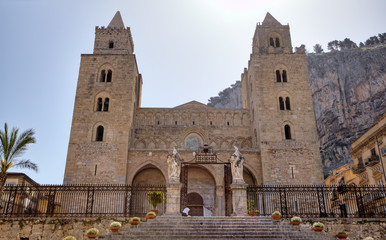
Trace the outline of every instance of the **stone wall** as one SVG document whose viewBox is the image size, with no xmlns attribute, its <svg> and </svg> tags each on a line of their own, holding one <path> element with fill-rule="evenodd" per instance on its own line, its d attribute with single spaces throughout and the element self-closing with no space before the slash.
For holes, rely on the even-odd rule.
<svg viewBox="0 0 386 240">
<path fill-rule="evenodd" d="M 22 220 L 0 220 L 0 240 L 19 240 L 23 238 L 30 240 L 60 240 L 66 236 L 72 235 L 78 240 L 87 240 L 86 231 L 91 228 L 96 227 L 100 232 L 100 237 L 104 236 L 110 232 L 109 226 L 113 219 L 48 219 Z M 319 219 L 317 220 L 325 224 L 325 234 L 332 236 L 336 235 L 340 231 L 344 231 L 348 233 L 351 240 L 358 240 L 370 236 L 377 240 L 381 240 L 385 239 L 386 233 L 386 224 L 385 219 Z M 311 229 L 312 221 L 305 220 L 300 226 L 300 228 Z M 129 228 L 128 219 L 120 218 L 115 220 L 122 222 L 122 228 Z M 287 219 L 283 219 L 280 224 L 289 224 Z"/>
</svg>

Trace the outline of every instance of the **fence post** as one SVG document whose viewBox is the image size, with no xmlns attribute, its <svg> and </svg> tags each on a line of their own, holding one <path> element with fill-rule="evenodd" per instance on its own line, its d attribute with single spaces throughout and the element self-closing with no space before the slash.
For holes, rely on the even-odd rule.
<svg viewBox="0 0 386 240">
<path fill-rule="evenodd" d="M 358 217 L 366 217 L 366 216 L 363 203 L 363 199 L 360 187 L 359 189 L 359 191 L 357 186 L 354 186 L 354 190 L 356 198 L 357 207 L 358 211 Z"/>
<path fill-rule="evenodd" d="M 94 186 L 88 186 L 87 198 L 86 209 L 86 215 L 87 217 L 89 213 L 90 215 L 91 217 L 93 212 L 92 209 L 93 211 L 94 194 Z"/>
<path fill-rule="evenodd" d="M 320 187 L 320 188 L 316 186 L 317 193 L 319 206 L 319 216 L 322 217 L 327 217 L 327 213 L 325 201 L 324 196 L 324 190 L 323 192 L 324 188 L 322 187 Z"/>
</svg>

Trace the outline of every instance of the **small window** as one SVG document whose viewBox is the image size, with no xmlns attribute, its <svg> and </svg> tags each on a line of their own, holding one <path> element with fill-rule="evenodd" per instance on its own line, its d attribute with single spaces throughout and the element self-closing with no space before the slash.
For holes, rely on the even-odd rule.
<svg viewBox="0 0 386 240">
<path fill-rule="evenodd" d="M 371 151 L 371 156 L 375 156 L 376 155 L 376 151 L 375 148 L 372 148 Z"/>
<path fill-rule="evenodd" d="M 210 126 L 212 126 L 212 121 L 210 121 Z"/>
<path fill-rule="evenodd" d="M 96 111 L 102 111 L 102 98 L 98 98 L 97 103 L 97 107 Z"/>
<path fill-rule="evenodd" d="M 285 110 L 284 106 L 284 102 L 282 97 L 279 97 L 279 102 L 280 110 Z"/>
<path fill-rule="evenodd" d="M 104 70 L 102 70 L 101 73 L 100 78 L 100 82 L 105 82 L 106 75 L 106 71 Z"/>
<path fill-rule="evenodd" d="M 229 124 L 231 123 L 227 122 L 227 126 L 231 125 Z"/>
<path fill-rule="evenodd" d="M 97 165 L 95 165 L 94 174 L 95 177 L 97 173 Z"/>
<path fill-rule="evenodd" d="M 160 121 L 157 121 L 157 125 L 160 125 Z"/>
<path fill-rule="evenodd" d="M 114 43 L 115 42 L 111 41 L 109 43 L 109 47 L 111 50 L 114 46 Z"/>
<path fill-rule="evenodd" d="M 112 78 L 112 71 L 110 70 L 108 70 L 107 78 L 107 82 L 111 82 Z"/>
<path fill-rule="evenodd" d="M 108 111 L 109 107 L 109 98 L 105 98 L 105 100 L 103 106 L 103 111 Z"/>
<path fill-rule="evenodd" d="M 285 125 L 284 127 L 285 135 L 285 139 L 291 139 L 291 129 L 289 125 Z"/>
<path fill-rule="evenodd" d="M 279 70 L 276 70 L 276 76 L 277 82 L 281 82 L 281 75 Z"/>
<path fill-rule="evenodd" d="M 177 125 L 177 121 L 175 121 L 175 125 Z"/>
<path fill-rule="evenodd" d="M 195 125 L 195 121 L 194 122 L 193 120 L 192 125 Z"/>
<path fill-rule="evenodd" d="M 278 37 L 277 39 L 276 37 L 275 42 L 276 47 L 280 47 L 280 42 Z"/>
<path fill-rule="evenodd" d="M 274 47 L 274 39 L 272 38 L 270 38 L 270 46 Z"/>
<path fill-rule="evenodd" d="M 96 141 L 103 141 L 104 127 L 102 126 L 98 126 L 96 132 Z"/>
<path fill-rule="evenodd" d="M 287 82 L 287 74 L 286 70 L 283 70 L 282 76 L 283 82 Z"/>
<path fill-rule="evenodd" d="M 364 167 L 364 165 L 362 157 L 359 157 L 358 160 L 358 166 L 360 167 Z"/>
<path fill-rule="evenodd" d="M 289 97 L 286 97 L 285 101 L 286 109 L 287 110 L 291 110 L 290 105 L 290 101 Z"/>
</svg>

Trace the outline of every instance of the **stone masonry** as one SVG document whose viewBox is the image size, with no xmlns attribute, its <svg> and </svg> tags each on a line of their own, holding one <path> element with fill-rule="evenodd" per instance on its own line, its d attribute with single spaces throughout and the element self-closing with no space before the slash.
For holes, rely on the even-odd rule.
<svg viewBox="0 0 386 240">
<path fill-rule="evenodd" d="M 243 109 L 218 109 L 193 101 L 171 108 L 141 108 L 141 98 L 142 78 L 137 65 L 130 28 L 126 28 L 118 11 L 108 27 L 96 27 L 94 50 L 93 54 L 82 54 L 64 180 L 64 184 L 167 184 L 167 155 L 175 146 L 183 161 L 190 161 L 204 144 L 208 144 L 222 161 L 227 162 L 234 151 L 232 146 L 237 146 L 245 157 L 244 170 L 244 178 L 247 184 L 315 184 L 323 182 L 322 170 L 312 102 L 304 51 L 293 53 L 288 25 L 282 25 L 268 13 L 262 23 L 257 25 L 253 42 L 252 54 L 247 67 L 241 76 L 243 101 Z M 203 199 L 204 216 L 220 216 L 225 214 L 224 185 L 224 167 L 220 165 L 197 165 L 188 169 L 188 193 L 198 193 Z M 279 71 L 281 82 L 277 79 Z"/>
</svg>

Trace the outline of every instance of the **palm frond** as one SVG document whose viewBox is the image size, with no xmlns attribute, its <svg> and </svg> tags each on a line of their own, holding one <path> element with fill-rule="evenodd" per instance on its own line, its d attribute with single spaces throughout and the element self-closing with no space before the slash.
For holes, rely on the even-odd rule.
<svg viewBox="0 0 386 240">
<path fill-rule="evenodd" d="M 20 168 L 24 168 L 36 171 L 37 173 L 38 169 L 38 168 L 37 164 L 33 163 L 29 160 L 23 160 L 19 161 L 15 164 L 14 165 L 15 167 Z"/>
<path fill-rule="evenodd" d="M 16 157 L 20 156 L 24 153 L 27 148 L 28 145 L 36 142 L 34 136 L 35 133 L 33 129 L 29 129 L 25 131 L 24 131 L 15 142 L 10 155 L 9 158 L 12 159 Z"/>
</svg>

